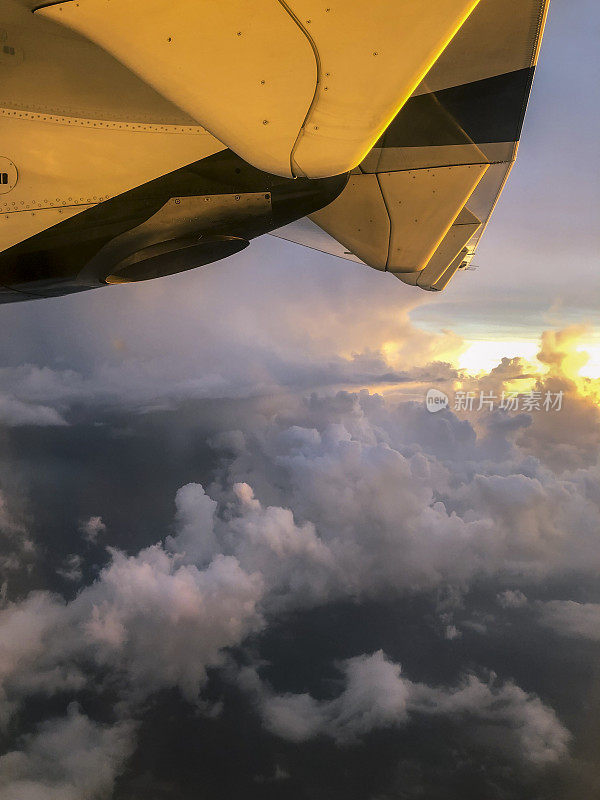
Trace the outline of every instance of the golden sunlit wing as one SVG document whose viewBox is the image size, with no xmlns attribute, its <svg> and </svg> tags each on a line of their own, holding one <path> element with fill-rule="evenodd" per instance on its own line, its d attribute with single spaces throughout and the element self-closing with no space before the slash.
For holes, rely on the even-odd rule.
<svg viewBox="0 0 600 800">
<path fill-rule="evenodd" d="M 1 34 L 0 140 L 0 303 L 63 294 L 115 283 L 146 280 L 218 261 L 242 250 L 266 232 L 386 271 L 415 287 L 439 292 L 471 259 L 515 158 L 547 9 L 547 0 L 349 0 L 319 4 L 312 0 L 93 0 L 0 0 Z"/>
<path fill-rule="evenodd" d="M 407 284 L 433 291 L 441 291 L 460 268 L 467 268 L 515 159 L 548 5 L 547 0 L 486 0 L 478 5 L 352 176 L 344 191 L 333 203 L 311 215 L 311 220 L 344 246 L 348 253 L 374 268 L 391 272 Z M 303 241 L 291 229 L 285 237 Z"/>
<path fill-rule="evenodd" d="M 70 0 L 40 8 L 36 13 L 76 30 L 104 48 L 244 159 L 263 171 L 284 176 L 327 177 L 349 171 L 363 159 L 477 4 L 479 0 L 429 0 L 426 4 L 407 0 L 331 0 L 327 3 L 314 0 L 217 0 Z"/>
<path fill-rule="evenodd" d="M 5 49 L 10 51 L 1 62 L 2 76 L 0 83 L 0 139 L 2 146 L 0 165 L 8 161 L 14 165 L 14 185 L 0 186 L 0 252 L 107 199 L 163 174 L 224 149 L 221 143 L 95 44 L 67 29 L 35 15 L 23 4 L 0 0 L 1 26 L 6 29 Z"/>
<path fill-rule="evenodd" d="M 342 194 L 328 206 L 312 215 L 312 220 L 372 267 L 399 273 L 410 273 L 422 270 L 429 262 L 486 171 L 488 164 L 475 164 L 406 171 L 383 172 L 376 175 L 363 174 L 354 176 Z"/>
</svg>

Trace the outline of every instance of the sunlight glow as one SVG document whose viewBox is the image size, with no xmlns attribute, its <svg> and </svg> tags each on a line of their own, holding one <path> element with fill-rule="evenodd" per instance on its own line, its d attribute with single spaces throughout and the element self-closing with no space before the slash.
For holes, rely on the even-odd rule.
<svg viewBox="0 0 600 800">
<path fill-rule="evenodd" d="M 539 340 L 495 340 L 491 341 L 479 340 L 465 340 L 466 349 L 458 358 L 457 363 L 458 367 L 473 375 L 489 371 L 499 364 L 503 357 L 519 357 L 526 361 L 536 365 L 536 371 L 544 371 L 537 361 L 536 356 L 540 349 Z M 579 342 L 573 353 L 581 356 L 576 358 L 577 368 L 573 369 L 573 373 L 585 378 L 600 379 L 600 344 L 597 340 L 585 341 Z M 586 354 L 590 358 L 582 364 Z"/>
<path fill-rule="evenodd" d="M 536 355 L 540 348 L 539 340 L 530 341 L 516 340 L 483 340 L 477 341 L 464 341 L 468 348 L 459 356 L 457 364 L 459 368 L 465 370 L 472 375 L 476 375 L 482 372 L 488 372 L 499 364 L 502 358 L 520 357 L 528 362 L 534 362 Z"/>
<path fill-rule="evenodd" d="M 594 345 L 583 345 L 577 348 L 577 352 L 586 352 L 589 356 L 589 361 L 583 366 L 579 372 L 580 376 L 595 379 L 600 379 L 600 344 L 596 344 Z"/>
</svg>

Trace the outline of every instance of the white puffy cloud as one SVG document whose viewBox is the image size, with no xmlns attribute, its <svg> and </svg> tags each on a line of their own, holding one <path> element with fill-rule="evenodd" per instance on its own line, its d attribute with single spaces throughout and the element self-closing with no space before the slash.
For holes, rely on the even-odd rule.
<svg viewBox="0 0 600 800">
<path fill-rule="evenodd" d="M 214 531 L 217 502 L 208 496 L 201 485 L 192 483 L 179 488 L 175 500 L 177 533 L 176 537 L 167 537 L 167 543 L 172 550 L 179 553 L 187 562 L 196 564 L 209 563 L 219 550 Z"/>
<path fill-rule="evenodd" d="M 218 555 L 205 570 L 194 565 L 178 563 L 177 557 L 167 553 L 158 545 L 130 558 L 115 550 L 112 562 L 97 582 L 80 593 L 70 607 L 82 635 L 81 647 L 94 654 L 97 662 L 122 673 L 134 694 L 148 694 L 165 686 L 178 686 L 187 697 L 194 700 L 205 677 L 206 667 L 221 664 L 223 648 L 239 644 L 248 633 L 262 627 L 257 605 L 263 593 L 262 577 L 245 573 L 234 557 Z"/>
<path fill-rule="evenodd" d="M 571 735 L 560 722 L 555 712 L 536 696 L 524 691 L 513 683 L 495 686 L 493 678 L 487 683 L 470 674 L 458 688 L 448 689 L 433 688 L 419 684 L 415 685 L 411 706 L 415 713 L 457 716 L 469 716 L 476 720 L 504 726 L 516 739 L 524 758 L 538 764 L 554 761 L 565 755 Z"/>
<path fill-rule="evenodd" d="M 358 738 L 378 728 L 405 725 L 413 716 L 445 716 L 459 720 L 466 717 L 477 722 L 494 724 L 504 729 L 507 736 L 512 736 L 525 759 L 538 764 L 554 761 L 566 755 L 570 734 L 561 724 L 554 711 L 534 695 L 527 693 L 512 683 L 496 686 L 493 675 L 487 683 L 473 675 L 468 675 L 458 687 L 434 687 L 414 682 L 403 676 L 401 667 L 387 659 L 382 650 L 369 655 L 363 655 L 346 660 L 339 666 L 344 678 L 344 689 L 332 700 L 317 700 L 308 694 L 277 694 L 261 683 L 250 669 L 241 677 L 242 683 L 255 692 L 260 712 L 269 730 L 285 739 L 298 742 L 320 735 L 329 736 L 341 744 L 353 743 Z"/>
<path fill-rule="evenodd" d="M 342 394 L 282 404 L 278 415 L 254 419 L 241 431 L 214 437 L 213 444 L 227 456 L 218 482 L 207 491 L 198 484 L 186 484 L 177 492 L 174 531 L 164 542 L 130 555 L 112 549 L 110 564 L 69 603 L 47 593 L 34 593 L 0 613 L 1 679 L 5 723 L 27 694 L 94 688 L 96 668 L 114 676 L 127 717 L 153 691 L 176 685 L 189 700 L 197 700 L 209 667 L 224 664 L 226 648 L 238 645 L 280 613 L 345 598 L 380 597 L 466 585 L 478 577 L 510 578 L 512 587 L 497 598 L 507 608 L 525 603 L 518 581 L 577 570 L 594 575 L 600 568 L 598 470 L 584 467 L 559 476 L 518 450 L 512 429 L 507 431 L 504 461 L 490 459 L 485 435 L 447 411 L 434 416 L 415 403 L 394 406 L 369 393 Z M 342 697 L 326 706 L 307 695 L 266 698 L 265 713 L 271 727 L 294 730 L 289 736 L 300 740 L 319 730 L 341 742 L 410 713 L 426 713 L 430 704 L 449 713 L 452 702 L 465 704 L 474 693 L 490 699 L 477 710 L 478 719 L 501 719 L 493 710 L 498 704 L 505 708 L 502 724 L 509 725 L 517 705 L 528 716 L 527 732 L 545 719 L 552 734 L 551 712 L 515 688 L 496 689 L 469 683 L 439 697 L 407 681 L 381 654 L 374 660 L 353 660 L 344 666 L 347 684 Z M 439 609 L 448 640 L 461 633 L 448 609 Z M 544 761 L 543 735 L 531 732 L 535 744 L 528 745 L 532 760 Z M 91 517 L 81 528 L 92 540 L 104 527 L 99 517 Z M 387 686 L 385 702 L 375 687 Z"/>
<path fill-rule="evenodd" d="M 69 708 L 66 718 L 48 720 L 40 726 L 36 733 L 22 737 L 21 748 L 7 753 L 0 758 L 0 790 L 3 800 L 79 800 L 111 796 L 115 778 L 133 749 L 133 725 L 129 722 L 119 722 L 111 726 L 95 723 L 83 714 L 74 702 Z"/>
<path fill-rule="evenodd" d="M 92 516 L 80 524 L 80 530 L 85 540 L 92 543 L 96 542 L 100 534 L 106 531 L 106 525 L 99 516 Z"/>
<path fill-rule="evenodd" d="M 5 727 L 22 700 L 31 693 L 42 692 L 52 694 L 61 691 L 78 691 L 87 681 L 73 658 L 73 638 L 77 636 L 76 630 L 70 629 L 67 606 L 62 599 L 47 592 L 32 592 L 23 600 L 17 603 L 9 603 L 0 613 L 0 726 Z"/>
<path fill-rule="evenodd" d="M 522 608 L 528 605 L 528 601 L 527 596 L 521 591 L 517 589 L 513 590 L 508 589 L 498 594 L 496 598 L 498 603 L 502 608 L 509 609 Z"/>
<path fill-rule="evenodd" d="M 94 584 L 84 588 L 69 604 L 46 592 L 31 593 L 23 602 L 10 604 L 0 613 L 0 685 L 4 693 L 6 714 L 10 714 L 21 698 L 33 690 L 51 694 L 59 691 L 79 689 L 92 679 L 87 673 L 90 661 L 98 667 L 108 668 L 121 678 L 124 697 L 134 702 L 165 686 L 178 686 L 190 700 L 196 699 L 208 666 L 221 664 L 223 648 L 240 643 L 250 631 L 260 629 L 262 622 L 256 606 L 264 590 L 260 576 L 245 574 L 233 557 L 218 555 L 204 571 L 193 565 L 179 563 L 179 559 L 156 545 L 131 558 L 118 551 L 113 552 L 111 561 Z"/>
<path fill-rule="evenodd" d="M 488 457 L 485 436 L 479 438 L 469 423 L 449 413 L 430 415 L 421 405 L 407 403 L 394 407 L 367 393 L 352 395 L 343 393 L 333 398 L 311 398 L 305 403 L 246 432 L 244 448 L 230 462 L 226 479 L 232 483 L 252 483 L 256 496 L 267 498 L 269 508 L 290 509 L 296 528 L 312 525 L 323 556 L 318 560 L 313 546 L 313 573 L 320 578 L 321 594 L 311 593 L 316 603 L 331 595 L 410 591 L 448 584 L 460 584 L 484 575 L 534 578 L 576 569 L 594 575 L 600 568 L 598 487 L 600 475 L 595 466 L 559 476 L 519 450 L 512 440 L 514 431 L 507 433 L 507 457 L 499 463 Z M 242 535 L 233 541 L 222 535 L 220 547 L 245 561 L 253 553 L 253 568 L 261 570 L 266 551 L 254 545 L 244 553 L 248 517 L 260 513 L 256 498 L 244 508 L 240 498 L 215 486 L 214 493 L 229 510 L 226 530 L 236 525 Z"/>
<path fill-rule="evenodd" d="M 49 405 L 24 402 L 9 394 L 0 393 L 0 424 L 9 427 L 29 425 L 38 426 L 63 426 L 68 424 L 59 411 Z"/>
<path fill-rule="evenodd" d="M 257 605 L 264 592 L 262 576 L 244 572 L 234 557 L 217 554 L 204 569 L 187 562 L 179 555 L 156 545 L 130 557 L 116 550 L 96 581 L 67 603 L 49 592 L 33 592 L 20 602 L 7 604 L 0 612 L 0 723 L 5 727 L 24 699 L 33 694 L 76 693 L 82 689 L 102 691 L 99 674 L 105 673 L 118 693 L 119 721 L 111 727 L 101 726 L 72 709 L 67 718 L 45 722 L 36 735 L 25 737 L 22 748 L 0 758 L 0 793 L 9 800 L 78 800 L 109 795 L 112 782 L 133 747 L 133 720 L 137 706 L 159 688 L 177 686 L 190 701 L 197 701 L 208 667 L 223 664 L 226 647 L 240 644 L 248 634 L 264 625 Z"/>
<path fill-rule="evenodd" d="M 364 655 L 346 660 L 339 666 L 346 682 L 342 693 L 333 700 L 317 700 L 308 694 L 289 694 L 278 695 L 262 684 L 253 669 L 248 669 L 240 676 L 241 684 L 255 693 L 263 719 L 269 730 L 283 738 L 299 742 L 320 734 L 328 735 L 340 743 L 351 743 L 361 736 L 376 728 L 402 724 L 408 719 L 408 704 L 412 684 L 401 675 L 401 667 L 389 661 L 381 650 L 371 655 Z"/>
<path fill-rule="evenodd" d="M 568 637 L 589 639 L 595 641 L 600 641 L 600 603 L 580 603 L 573 601 L 563 601 L 555 600 L 536 604 L 540 613 L 541 623 Z"/>
</svg>

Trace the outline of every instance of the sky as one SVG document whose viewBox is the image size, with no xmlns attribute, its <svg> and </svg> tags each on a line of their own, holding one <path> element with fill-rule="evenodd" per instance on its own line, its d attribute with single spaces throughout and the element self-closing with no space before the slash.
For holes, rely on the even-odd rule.
<svg viewBox="0 0 600 800">
<path fill-rule="evenodd" d="M 598 321 L 598 7 L 590 0 L 554 0 L 517 163 L 477 254 L 478 270 L 458 275 L 442 295 L 418 292 L 393 277 L 266 236 L 226 262 L 156 281 L 0 308 L 0 795 L 7 800 L 119 800 L 254 797 L 329 800 L 592 800 L 600 795 L 597 755 L 600 732 L 600 343 Z M 449 396 L 448 407 L 431 414 L 423 399 L 432 387 Z"/>
</svg>

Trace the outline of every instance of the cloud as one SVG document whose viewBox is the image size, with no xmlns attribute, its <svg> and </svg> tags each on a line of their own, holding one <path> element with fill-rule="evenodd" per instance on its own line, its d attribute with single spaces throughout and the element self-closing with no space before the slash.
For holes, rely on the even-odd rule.
<svg viewBox="0 0 600 800">
<path fill-rule="evenodd" d="M 36 551 L 34 543 L 25 525 L 14 516 L 9 509 L 5 494 L 0 490 L 0 579 L 4 584 L 13 573 L 23 570 L 27 570 L 32 564 Z"/>
<path fill-rule="evenodd" d="M 249 670 L 242 675 L 242 682 L 254 689 L 261 714 L 269 730 L 283 738 L 297 743 L 319 735 L 325 735 L 344 745 L 356 743 L 357 739 L 379 728 L 407 725 L 413 716 L 445 716 L 451 719 L 467 717 L 479 722 L 497 725 L 504 729 L 505 735 L 514 737 L 523 758 L 537 764 L 555 761 L 566 755 L 570 734 L 561 724 L 554 711 L 534 695 L 527 693 L 512 683 L 496 686 L 493 675 L 487 683 L 472 675 L 466 676 L 461 685 L 455 688 L 435 687 L 413 682 L 402 675 L 401 666 L 390 661 L 381 650 L 369 655 L 363 655 L 346 660 L 339 665 L 345 683 L 341 694 L 330 700 L 317 700 L 308 694 L 276 694 L 266 686 Z"/>
<path fill-rule="evenodd" d="M 237 270 L 232 261 L 219 264 L 217 271 L 198 271 L 147 284 L 81 295 L 75 307 L 68 298 L 41 304 L 35 313 L 25 304 L 18 315 L 7 311 L 14 335 L 10 347 L 0 348 L 0 389 L 9 403 L 49 406 L 60 419 L 70 421 L 73 407 L 141 410 L 176 407 L 182 401 L 201 398 L 250 397 L 288 390 L 303 391 L 318 387 L 450 378 L 457 372 L 448 366 L 424 367 L 429 362 L 445 362 L 461 343 L 458 337 L 449 333 L 438 335 L 415 331 L 407 315 L 423 299 L 394 285 L 393 278 L 317 255 L 317 262 L 327 261 L 330 269 L 316 281 L 308 280 L 311 252 L 282 244 L 289 262 L 285 266 L 265 260 L 264 253 L 273 254 L 274 241 L 261 241 L 245 258 L 244 270 Z M 176 299 L 178 313 L 169 315 L 168 324 L 156 324 Z M 392 341 L 393 359 L 382 355 L 381 345 Z M 354 303 L 358 292 L 365 314 L 358 317 Z M 245 297 L 245 303 L 232 302 L 232 285 L 237 297 Z M 62 330 L 62 337 L 49 337 L 46 330 Z M 80 324 L 82 316 L 86 319 L 85 331 Z M 389 292 L 391 282 L 396 293 Z"/>
<path fill-rule="evenodd" d="M 588 639 L 594 641 L 600 641 L 600 604 L 592 603 L 580 603 L 573 601 L 563 601 L 555 600 L 538 604 L 541 622 L 560 634 L 568 637 Z"/>
<path fill-rule="evenodd" d="M 35 404 L 28 402 L 23 402 L 9 395 L 0 394 L 0 423 L 6 426 L 11 427 L 28 425 L 39 426 L 62 426 L 68 424 L 62 416 L 57 410 L 47 405 Z"/>
<path fill-rule="evenodd" d="M 573 325 L 560 330 L 548 330 L 543 332 L 540 350 L 537 355 L 538 360 L 549 367 L 552 374 L 563 375 L 577 373 L 587 362 L 589 358 L 586 353 L 578 352 L 574 347 L 585 333 L 589 333 L 589 327 L 582 325 Z"/>
<path fill-rule="evenodd" d="M 298 742 L 322 734 L 330 736 L 340 743 L 349 743 L 376 728 L 400 724 L 408 718 L 407 707 L 411 684 L 402 678 L 400 666 L 392 663 L 380 651 L 370 656 L 361 656 L 347 660 L 340 667 L 345 680 L 345 688 L 338 698 L 328 701 L 319 701 L 307 694 L 293 694 L 277 695 L 273 693 L 248 672 L 241 679 L 258 691 L 261 712 L 269 729 L 281 737 Z"/>
<path fill-rule="evenodd" d="M 575 573 L 593 578 L 600 568 L 597 535 L 600 524 L 600 469 L 590 461 L 589 439 L 567 443 L 557 415 L 552 418 L 553 456 L 539 450 L 548 434 L 530 415 L 487 414 L 474 421 L 446 410 L 432 416 L 421 402 L 395 400 L 366 390 L 302 394 L 280 385 L 276 396 L 227 407 L 216 401 L 206 432 L 216 457 L 212 483 L 184 483 L 176 493 L 174 523 L 161 541 L 133 552 L 113 547 L 95 580 L 67 601 L 48 592 L 34 592 L 0 610 L 0 678 L 3 725 L 9 725 L 29 696 L 82 698 L 85 692 L 102 698 L 109 690 L 116 699 L 116 723 L 131 731 L 150 696 L 174 687 L 190 702 L 201 705 L 208 672 L 230 664 L 230 649 L 238 650 L 289 615 L 340 601 L 386 601 L 432 591 L 446 592 L 457 602 L 438 610 L 446 647 L 459 648 L 464 640 L 452 613 L 469 586 L 483 580 L 506 581 L 510 587 L 496 601 L 506 609 L 526 604 L 525 583 Z M 345 688 L 332 699 L 319 699 L 308 693 L 277 693 L 262 685 L 244 684 L 257 698 L 267 727 L 297 743 L 321 734 L 343 744 L 358 740 L 373 729 L 403 726 L 417 718 L 469 718 L 475 725 L 498 727 L 517 743 L 529 761 L 540 765 L 562 756 L 569 736 L 550 707 L 506 679 L 502 684 L 469 676 L 447 687 L 410 680 L 381 652 L 344 660 L 340 666 Z M 389 374 L 390 363 L 363 355 L 343 357 L 344 367 L 331 380 L 356 370 L 356 382 Z M 63 576 L 76 581 L 90 571 L 81 554 L 72 553 L 59 569 Z M 94 543 L 105 528 L 101 516 L 91 516 L 79 526 L 84 539 Z M 582 420 L 594 420 L 592 403 L 572 380 L 568 396 L 581 403 Z M 55 386 L 56 408 L 67 409 L 74 398 L 60 381 Z M 157 375 L 153 365 L 137 366 L 148 371 L 148 395 L 125 392 L 125 400 L 148 398 Z M 516 364 L 509 364 L 491 377 L 499 386 L 514 378 Z M 30 373 L 21 376 L 31 399 L 42 390 Z M 55 779 L 76 797 L 84 791 L 68 776 Z M 74 378 L 80 402 L 99 397 Z M 549 380 L 563 380 L 564 359 L 557 359 Z M 36 752 L 33 738 L 23 744 L 21 760 Z M 285 379 L 296 388 L 305 378 L 294 371 Z M 45 373 L 38 380 L 52 383 L 56 377 Z M 451 371 L 441 366 L 439 371 L 452 380 Z"/>
<path fill-rule="evenodd" d="M 227 648 L 238 647 L 284 613 L 321 606 L 336 600 L 384 599 L 449 587 L 464 587 L 481 578 L 510 579 L 514 588 L 500 595 L 499 603 L 512 608 L 524 602 L 518 581 L 578 572 L 594 576 L 600 568 L 597 537 L 600 520 L 598 468 L 588 467 L 558 476 L 530 455 L 516 441 L 520 427 L 500 426 L 492 416 L 493 442 L 485 424 L 477 428 L 448 410 L 433 416 L 415 402 L 391 403 L 374 394 L 341 392 L 333 396 L 280 397 L 276 412 L 258 405 L 239 428 L 225 429 L 210 439 L 221 456 L 218 478 L 207 490 L 195 482 L 182 486 L 176 494 L 174 527 L 170 537 L 133 555 L 112 548 L 108 565 L 69 602 L 43 591 L 6 606 L 0 617 L 0 637 L 5 655 L 1 668 L 6 723 L 29 693 L 102 691 L 104 676 L 113 676 L 126 721 L 154 691 L 176 686 L 192 703 L 198 701 L 209 670 L 227 663 Z M 326 706 L 308 695 L 269 699 L 269 724 L 294 727 L 299 740 L 318 730 L 341 742 L 404 714 L 427 713 L 428 702 L 445 711 L 479 692 L 488 699 L 476 713 L 478 719 L 502 720 L 507 726 L 515 711 L 493 712 L 497 704 L 548 721 L 545 708 L 516 689 L 469 684 L 437 695 L 409 682 L 381 654 L 376 661 L 351 661 L 344 668 L 347 684 L 343 699 Z M 81 526 L 85 536 L 93 540 L 104 527 L 100 517 L 91 517 Z M 460 631 L 449 612 L 442 617 L 446 639 L 456 639 Z M 393 711 L 378 696 L 368 680 L 389 687 Z M 77 578 L 83 565 L 78 558 L 61 569 Z M 528 750 L 545 752 L 538 733 Z M 503 461 L 494 459 L 501 438 Z"/>
<path fill-rule="evenodd" d="M 206 487 L 180 490 L 176 521 L 162 530 L 176 539 L 148 553 L 138 543 L 145 530 L 148 544 L 159 536 L 145 487 L 109 501 L 131 507 L 132 529 L 95 503 L 89 510 L 111 520 L 111 540 L 124 543 L 80 601 L 35 593 L 4 610 L 2 673 L 11 702 L 18 703 L 40 689 L 75 695 L 82 684 L 97 703 L 105 677 L 130 708 L 118 710 L 129 724 L 145 665 L 159 651 L 148 685 L 202 685 L 202 663 L 187 670 L 180 640 L 173 640 L 176 668 L 168 674 L 159 634 L 169 624 L 191 638 L 189 661 L 226 658 L 219 646 L 268 625 L 274 637 L 284 638 L 290 627 L 280 613 L 345 597 L 355 604 L 368 597 L 412 597 L 423 589 L 476 583 L 497 592 L 496 582 L 534 598 L 528 580 L 597 578 L 599 482 L 597 410 L 570 376 L 551 374 L 540 383 L 569 393 L 559 415 L 496 415 L 474 421 L 445 413 L 434 422 L 417 403 L 396 408 L 379 398 L 351 393 L 302 401 L 292 394 L 364 388 L 389 392 L 385 380 L 420 398 L 424 384 L 450 386 L 457 376 L 453 367 L 426 368 L 427 363 L 450 361 L 461 345 L 457 335 L 435 336 L 415 329 L 408 319 L 429 319 L 437 329 L 456 324 L 465 335 L 477 323 L 481 339 L 494 330 L 530 331 L 557 297 L 574 320 L 594 313 L 596 243 L 592 244 L 594 199 L 580 179 L 598 152 L 594 126 L 580 126 L 579 141 L 590 152 L 560 169 L 556 154 L 573 144 L 572 117 L 595 79 L 572 54 L 586 49 L 571 35 L 581 11 L 574 3 L 556 3 L 548 34 L 565 57 L 542 59 L 530 123 L 541 135 L 513 175 L 513 195 L 482 244 L 480 271 L 459 277 L 442 296 L 419 295 L 391 277 L 288 245 L 257 240 L 244 255 L 186 275 L 67 298 L 3 307 L 4 328 L 12 333 L 0 342 L 0 416 L 14 427 L 5 461 L 34 495 L 43 470 L 52 472 L 47 485 L 73 487 L 84 502 L 91 490 L 69 478 L 80 464 L 62 444 L 76 435 L 92 448 L 88 430 L 77 431 L 78 419 L 95 420 L 108 407 L 130 425 L 129 411 L 180 407 L 181 402 L 217 398 L 191 410 L 187 425 L 167 421 L 191 449 L 218 414 L 218 430 L 205 431 L 220 449 L 220 463 L 210 478 L 205 463 L 190 463 L 169 474 L 158 457 L 154 489 L 163 479 L 165 496 L 201 475 Z M 534 731 L 523 752 L 560 752 L 555 721 L 527 695 L 481 680 L 483 686 L 429 677 L 417 709 L 405 713 L 434 722 L 462 716 L 499 729 L 501 737 L 519 741 L 519 730 Z M 406 780 L 390 792 L 385 784 L 363 790 L 364 796 L 563 796 L 592 797 L 574 781 L 565 791 L 551 774 L 550 786 L 508 787 L 515 767 L 503 765 L 498 747 L 487 764 L 444 738 L 444 746 L 420 764 L 429 792 Z M 127 747 L 79 747 L 90 738 L 81 724 L 71 748 L 58 747 L 44 760 L 32 738 L 18 743 L 23 769 L 6 780 L 19 783 L 18 800 L 24 800 L 23 780 L 35 780 L 45 797 L 110 793 L 110 780 L 92 788 L 89 783 L 107 760 L 110 774 L 120 770 Z M 197 637 L 204 636 L 203 597 L 218 576 L 202 577 L 216 558 L 223 558 L 232 580 L 251 587 L 250 609 L 238 631 L 212 637 L 214 648 L 199 652 Z M 282 763 L 296 779 L 288 795 L 358 796 L 370 777 L 354 751 L 343 765 L 313 746 L 299 758 L 320 768 L 320 783 Z M 511 649 L 497 646 L 467 651 L 467 639 L 438 645 L 453 652 L 452 663 L 499 659 L 505 675 L 521 662 L 531 665 L 526 686 L 572 684 L 569 667 L 551 674 L 552 652 L 543 651 L 542 680 L 526 632 L 519 631 L 522 648 L 511 662 Z M 438 654 L 418 648 L 428 622 L 412 609 L 413 633 L 405 649 L 421 652 L 422 668 L 437 667 Z M 68 753 L 94 750 L 100 757 L 86 776 L 74 777 Z M 347 716 L 335 715 L 337 733 L 362 721 L 359 693 L 353 693 Z M 564 266 L 565 213 L 575 230 L 568 256 L 584 278 L 578 282 Z M 498 386 L 530 369 L 513 361 L 489 378 Z M 214 601 L 215 625 L 223 623 L 229 602 L 238 621 L 244 614 L 231 587 L 223 613 Z M 231 413 L 218 398 L 270 396 L 268 402 L 238 404 Z M 132 578 L 148 607 L 130 600 L 118 581 Z M 546 342 L 544 357 L 568 370 L 551 352 L 564 350 L 564 341 Z M 350 634 L 336 628 L 331 637 L 347 656 Z M 556 191 L 546 191 L 540 214 L 539 176 L 552 178 Z M 379 663 L 392 684 L 406 686 L 407 676 Z M 178 796 L 199 791 L 184 768 Z M 194 599 L 189 619 L 177 602 L 179 592 Z M 22 467 L 28 451 L 37 462 L 33 480 Z M 74 500 L 70 497 L 55 526 L 67 525 Z M 114 486 L 132 464 L 114 462 Z M 81 637 L 89 622 L 96 622 L 91 643 Z M 98 736 L 112 729 L 86 718 Z M 23 421 L 47 423 L 31 433 Z M 394 743 L 390 761 L 406 757 Z M 202 751 L 186 741 L 195 763 Z M 462 771 L 470 756 L 473 767 L 469 777 Z M 70 721 L 47 720 L 53 730 Z M 149 780 L 148 797 L 161 790 Z M 88 511 L 73 510 L 74 523 Z M 40 548 L 56 546 L 40 536 Z M 591 43 L 595 25 L 584 28 Z M 425 699 L 438 711 L 428 716 Z M 523 288 L 524 273 L 535 292 Z M 377 639 L 380 628 L 362 634 Z M 581 74 L 573 82 L 569 64 Z M 115 430 L 107 425 L 105 443 Z"/>
<path fill-rule="evenodd" d="M 498 604 L 503 608 L 508 609 L 522 608 L 528 605 L 528 600 L 525 594 L 522 591 L 518 590 L 506 590 L 496 596 Z"/>
<path fill-rule="evenodd" d="M 545 705 L 537 696 L 524 691 L 513 683 L 495 687 L 493 677 L 488 684 L 471 675 L 466 677 L 460 687 L 448 690 L 418 685 L 414 693 L 413 706 L 415 713 L 456 716 L 468 715 L 482 722 L 495 724 L 506 727 L 508 733 L 516 738 L 523 757 L 536 764 L 554 761 L 566 755 L 570 734 L 560 722 L 554 710 Z"/>
<path fill-rule="evenodd" d="M 255 495 L 268 498 L 269 508 L 290 509 L 296 528 L 313 525 L 322 552 L 319 559 L 313 546 L 311 573 L 320 580 L 321 592 L 310 591 L 314 602 L 333 596 L 408 591 L 471 581 L 475 576 L 498 575 L 534 578 L 576 569 L 593 576 L 600 567 L 596 533 L 600 523 L 597 488 L 600 477 L 596 466 L 558 477 L 515 445 L 511 428 L 504 432 L 508 458 L 498 463 L 490 455 L 485 433 L 479 437 L 470 423 L 447 411 L 431 416 L 421 405 L 406 403 L 393 407 L 368 394 L 341 394 L 333 398 L 310 398 L 293 411 L 294 425 L 285 414 L 246 432 L 244 450 L 230 460 L 226 480 L 230 485 L 252 481 Z M 235 547 L 224 538 L 220 546 L 244 562 L 250 555 L 244 551 L 246 515 L 259 515 L 262 505 L 242 505 L 238 496 L 230 507 L 240 515 L 239 532 Z M 260 561 L 267 551 L 252 545 L 253 568 L 262 569 Z M 231 504 L 230 497 L 215 486 L 216 497 Z"/>
<path fill-rule="evenodd" d="M 557 471 L 593 465 L 597 462 L 600 445 L 600 380 L 579 378 L 579 372 L 590 358 L 586 353 L 579 350 L 580 339 L 587 331 L 587 327 L 574 325 L 562 330 L 549 330 L 542 334 L 541 348 L 537 356 L 538 360 L 549 368 L 547 374 L 537 378 L 534 388 L 542 392 L 562 393 L 564 397 L 559 421 L 546 414 L 535 414 L 533 425 L 522 433 L 519 444 Z"/>
<path fill-rule="evenodd" d="M 77 554 L 70 554 L 65 560 L 63 566 L 57 569 L 57 574 L 69 581 L 77 582 L 81 580 L 83 576 L 82 570 L 83 558 Z"/>
<path fill-rule="evenodd" d="M 35 733 L 22 737 L 21 749 L 12 751 L 0 757 L 0 792 L 5 800 L 79 800 L 83 798 L 110 797 L 115 779 L 133 748 L 133 725 L 127 722 L 119 722 L 112 726 L 95 723 L 83 714 L 76 704 L 72 702 L 65 718 L 49 720 L 41 725 Z"/>
<path fill-rule="evenodd" d="M 224 648 L 240 643 L 249 632 L 260 628 L 262 623 L 256 607 L 262 593 L 261 576 L 246 575 L 232 557 L 217 556 L 204 571 L 180 562 L 157 545 L 129 558 L 119 551 L 113 551 L 111 563 L 102 571 L 97 581 L 84 589 L 69 604 L 45 592 L 32 593 L 22 603 L 9 604 L 0 614 L 0 641 L 5 654 L 0 666 L 0 675 L 9 710 L 33 689 L 49 694 L 83 686 L 88 678 L 93 683 L 93 676 L 86 672 L 90 662 L 98 668 L 108 668 L 121 677 L 125 696 L 142 699 L 162 687 L 177 686 L 193 701 L 197 696 L 208 667 L 222 663 Z"/>
<path fill-rule="evenodd" d="M 73 641 L 78 632 L 69 628 L 69 617 L 66 605 L 62 599 L 45 592 L 32 592 L 23 601 L 7 604 L 0 614 L 0 725 L 6 729 L 12 716 L 19 708 L 24 699 L 31 694 L 42 693 L 50 695 L 60 692 L 74 692 L 80 690 L 87 681 L 73 657 Z"/>
<path fill-rule="evenodd" d="M 203 570 L 188 564 L 178 564 L 178 559 L 156 545 L 131 558 L 115 550 L 111 565 L 103 571 L 100 580 L 78 595 L 71 608 L 83 636 L 82 645 L 95 656 L 98 663 L 123 673 L 133 693 L 145 696 L 163 687 L 176 686 L 192 701 L 197 697 L 208 667 L 223 663 L 223 649 L 240 643 L 247 634 L 263 625 L 256 606 L 263 592 L 261 576 L 245 574 L 233 557 L 218 556 Z"/>
<path fill-rule="evenodd" d="M 80 530 L 84 539 L 91 543 L 95 543 L 100 534 L 106 531 L 106 526 L 100 516 L 93 516 L 81 523 Z"/>
</svg>

